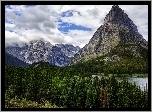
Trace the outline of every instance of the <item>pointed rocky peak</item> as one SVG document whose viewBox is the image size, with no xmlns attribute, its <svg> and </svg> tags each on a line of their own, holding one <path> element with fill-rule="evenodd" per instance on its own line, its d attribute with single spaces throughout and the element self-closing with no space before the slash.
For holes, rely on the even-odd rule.
<svg viewBox="0 0 152 112">
<path fill-rule="evenodd" d="M 139 37 L 142 37 L 141 34 L 139 34 L 137 27 L 133 22 L 123 10 L 117 5 L 113 5 L 111 9 L 107 15 L 106 16 L 104 20 L 104 25 L 111 24 L 116 24 L 125 28 L 129 30 L 133 33 Z"/>
<path fill-rule="evenodd" d="M 111 10 L 116 11 L 122 11 L 122 9 L 117 5 L 113 5 L 111 9 Z"/>
<path fill-rule="evenodd" d="M 111 22 L 109 23 L 122 24 L 124 22 L 126 22 L 128 20 L 132 21 L 128 18 L 128 15 L 124 13 L 124 11 L 117 5 L 113 5 L 111 9 L 108 14 L 107 14 L 105 18 L 104 23 L 108 23 Z"/>
<path fill-rule="evenodd" d="M 127 44 L 131 46 L 130 50 L 137 54 L 139 54 L 138 50 L 139 51 L 140 51 L 138 46 L 140 45 L 146 47 L 144 48 L 148 48 L 148 42 L 144 41 L 144 39 L 140 33 L 138 31 L 137 27 L 124 11 L 117 5 L 113 5 L 111 9 L 106 16 L 104 20 L 104 24 L 100 26 L 94 34 L 92 38 L 90 39 L 89 43 L 84 46 L 81 50 L 74 55 L 74 57 L 71 62 L 72 64 L 79 62 L 86 61 L 92 58 L 110 53 L 114 48 L 123 43 Z"/>
</svg>

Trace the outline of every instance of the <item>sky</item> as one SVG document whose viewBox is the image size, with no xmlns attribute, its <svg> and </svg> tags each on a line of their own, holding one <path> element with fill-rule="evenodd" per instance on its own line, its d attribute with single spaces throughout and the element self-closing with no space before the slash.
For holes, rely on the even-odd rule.
<svg viewBox="0 0 152 112">
<path fill-rule="evenodd" d="M 103 25 L 104 19 L 106 15 L 110 10 L 112 6 L 113 5 L 57 5 L 6 5 L 5 8 L 5 45 L 7 46 L 17 44 L 22 45 L 23 43 L 27 43 L 32 40 L 43 39 L 50 42 L 52 44 L 71 44 L 75 46 L 84 47 L 89 41 L 92 37 L 96 30 L 102 25 Z M 129 17 L 134 23 L 137 27 L 139 32 L 143 37 L 144 39 L 148 41 L 148 5 L 119 5 L 119 6 Z"/>
</svg>

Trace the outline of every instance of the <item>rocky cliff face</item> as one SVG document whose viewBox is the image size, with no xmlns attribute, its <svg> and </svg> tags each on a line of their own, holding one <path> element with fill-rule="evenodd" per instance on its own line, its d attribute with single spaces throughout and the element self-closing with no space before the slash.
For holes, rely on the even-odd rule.
<svg viewBox="0 0 152 112">
<path fill-rule="evenodd" d="M 75 47 L 71 44 L 56 44 L 55 46 L 59 47 L 64 54 L 69 57 L 69 58 L 74 56 L 80 49 L 80 47 L 78 46 Z"/>
<path fill-rule="evenodd" d="M 59 44 L 53 45 L 49 42 L 42 40 L 34 40 L 30 42 L 28 43 L 30 44 L 26 44 L 22 47 L 17 46 L 19 45 L 14 46 L 10 46 L 5 48 L 8 53 L 27 63 L 31 64 L 35 62 L 43 61 L 48 62 L 53 65 L 61 66 L 65 66 L 70 61 L 70 57 L 74 56 L 75 53 L 78 52 L 79 48 L 72 46 L 74 45 L 64 44 Z"/>
<path fill-rule="evenodd" d="M 120 43 L 123 43 L 133 45 L 132 49 L 131 50 L 135 52 L 139 51 L 138 50 L 138 47 L 139 45 L 147 49 L 148 49 L 148 43 L 142 36 L 138 31 L 137 27 L 124 11 L 117 5 L 114 5 L 106 16 L 104 20 L 104 21 L 103 25 L 100 26 L 94 34 L 92 38 L 90 39 L 89 43 L 84 46 L 79 52 L 75 54 L 73 60 L 72 58 L 71 64 L 72 64 L 86 60 L 96 56 L 103 55 L 108 53 L 116 46 Z"/>
</svg>

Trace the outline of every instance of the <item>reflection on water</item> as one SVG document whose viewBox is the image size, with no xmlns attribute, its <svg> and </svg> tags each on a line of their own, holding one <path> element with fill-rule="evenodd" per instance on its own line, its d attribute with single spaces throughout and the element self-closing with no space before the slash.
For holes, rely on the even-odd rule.
<svg viewBox="0 0 152 112">
<path fill-rule="evenodd" d="M 146 82 L 147 84 L 147 89 L 148 87 L 148 78 L 129 78 L 128 76 L 128 81 L 132 83 L 136 82 L 134 83 L 138 86 L 140 86 L 141 90 L 144 90 L 144 86 L 146 89 Z"/>
<path fill-rule="evenodd" d="M 135 78 L 131 77 L 127 77 L 128 81 L 134 84 L 134 81 L 136 85 L 141 87 L 139 88 L 142 90 L 144 90 L 144 86 L 146 89 L 146 83 L 147 85 L 147 89 L 148 87 L 148 78 L 136 78 L 138 77 Z M 98 76 L 98 78 L 99 78 L 103 77 L 103 76 L 97 75 L 92 75 L 92 77 Z M 120 78 L 119 78 L 115 78 L 119 81 L 123 80 Z M 108 77 L 106 76 L 104 76 L 106 78 Z"/>
</svg>

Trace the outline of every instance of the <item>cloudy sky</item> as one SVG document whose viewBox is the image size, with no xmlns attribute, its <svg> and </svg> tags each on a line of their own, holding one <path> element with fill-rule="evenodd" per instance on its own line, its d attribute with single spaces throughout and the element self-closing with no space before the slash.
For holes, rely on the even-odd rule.
<svg viewBox="0 0 152 112">
<path fill-rule="evenodd" d="M 61 43 L 73 44 L 74 46 L 78 46 L 82 47 L 89 42 L 97 28 L 101 26 L 107 13 L 109 12 L 112 6 L 113 5 L 80 5 L 82 6 L 76 5 L 45 5 L 47 6 L 41 5 L 8 5 L 6 6 L 5 7 L 5 37 L 6 45 L 10 45 L 18 43 L 18 44 L 22 43 L 26 43 L 34 39 L 38 39 L 42 38 L 47 41 L 51 42 L 52 44 Z M 124 10 L 124 11 L 137 26 L 139 33 L 141 33 L 146 40 L 148 40 L 148 6 L 146 5 L 120 5 L 118 6 Z"/>
</svg>

